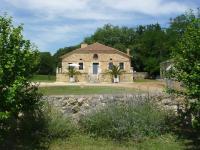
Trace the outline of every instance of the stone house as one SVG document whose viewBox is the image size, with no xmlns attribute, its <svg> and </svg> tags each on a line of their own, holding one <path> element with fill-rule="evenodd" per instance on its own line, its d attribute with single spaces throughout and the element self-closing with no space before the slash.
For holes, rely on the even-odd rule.
<svg viewBox="0 0 200 150">
<path fill-rule="evenodd" d="M 77 66 L 77 70 L 81 72 L 81 75 L 76 76 L 76 81 L 79 82 L 110 82 L 112 81 L 112 77 L 108 74 L 106 74 L 106 71 L 112 67 L 112 65 L 116 65 L 118 66 L 126 72 L 120 76 L 120 82 L 131 82 L 133 79 L 133 69 L 131 66 L 131 57 L 129 54 L 129 49 L 127 49 L 127 53 L 125 53 L 111 47 L 109 47 L 99 43 L 95 43 L 90 45 L 85 44 L 81 44 L 81 48 L 79 48 L 60 57 L 61 59 L 61 64 L 62 64 L 61 68 L 57 68 L 56 79 L 58 82 L 61 81 L 68 82 L 69 78 L 66 74 L 68 70 L 68 67 L 72 65 L 70 64 L 74 64 Z"/>
</svg>

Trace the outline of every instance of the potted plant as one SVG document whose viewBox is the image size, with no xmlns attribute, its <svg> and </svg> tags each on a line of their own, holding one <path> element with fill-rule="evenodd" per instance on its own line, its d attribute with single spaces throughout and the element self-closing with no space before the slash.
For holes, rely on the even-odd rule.
<svg viewBox="0 0 200 150">
<path fill-rule="evenodd" d="M 69 67 L 68 70 L 67 75 L 68 73 L 70 83 L 71 82 L 75 82 L 75 77 L 76 75 L 80 75 L 81 73 L 74 68 L 76 67 Z"/>
<path fill-rule="evenodd" d="M 125 73 L 125 71 L 119 68 L 121 67 L 114 65 L 113 65 L 111 69 L 106 72 L 109 74 L 110 74 L 114 83 L 119 83 L 119 78 L 121 74 Z"/>
</svg>

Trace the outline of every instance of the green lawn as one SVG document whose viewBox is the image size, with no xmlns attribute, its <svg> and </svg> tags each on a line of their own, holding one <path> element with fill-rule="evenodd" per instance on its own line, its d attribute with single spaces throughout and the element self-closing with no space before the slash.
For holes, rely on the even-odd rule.
<svg viewBox="0 0 200 150">
<path fill-rule="evenodd" d="M 132 141 L 128 141 L 119 143 L 119 142 L 101 138 L 92 138 L 87 135 L 75 135 L 68 139 L 62 139 L 54 140 L 50 145 L 49 149 L 52 150 L 64 150 L 68 149 L 73 150 L 182 150 L 185 148 L 182 141 L 178 141 L 176 137 L 172 135 L 168 134 L 155 138 L 150 138 L 143 141 L 134 142 Z"/>
<path fill-rule="evenodd" d="M 32 79 L 31 80 L 31 81 L 38 82 L 55 82 L 56 80 L 56 76 L 52 75 L 34 75 Z"/>
<path fill-rule="evenodd" d="M 79 86 L 54 86 L 52 87 L 40 87 L 39 90 L 41 92 L 45 95 L 81 95 L 98 94 L 114 94 L 125 93 L 129 93 L 142 92 L 132 88 L 109 87 L 107 86 L 83 86 L 85 87 Z"/>
</svg>

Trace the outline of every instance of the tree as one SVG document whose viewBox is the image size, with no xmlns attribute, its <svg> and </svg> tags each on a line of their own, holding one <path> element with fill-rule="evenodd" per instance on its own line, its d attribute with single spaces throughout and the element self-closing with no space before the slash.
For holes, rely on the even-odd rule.
<svg viewBox="0 0 200 150">
<path fill-rule="evenodd" d="M 111 69 L 105 72 L 110 75 L 111 75 L 112 80 L 115 82 L 119 82 L 118 79 L 119 81 L 119 76 L 123 74 L 124 72 L 125 74 L 125 71 L 121 69 L 120 70 L 120 66 L 112 65 Z"/>
<path fill-rule="evenodd" d="M 173 76 L 177 81 L 182 82 L 186 90 L 181 93 L 187 97 L 188 101 L 189 107 L 188 113 L 192 115 L 192 122 L 194 126 L 200 128 L 200 58 L 200 19 L 198 18 L 194 18 L 189 24 L 186 28 L 185 32 L 183 33 L 182 37 L 173 50 L 172 56 L 173 56 L 174 63 Z"/>
<path fill-rule="evenodd" d="M 77 71 L 75 67 L 68 67 L 68 70 L 67 75 L 69 76 L 70 82 L 75 82 L 75 76 L 82 74 L 80 73 L 82 72 Z"/>
<path fill-rule="evenodd" d="M 172 19 L 170 19 L 170 25 L 168 29 L 166 30 L 168 37 L 168 44 L 172 47 L 174 47 L 179 39 L 180 39 L 186 30 L 186 29 L 190 22 L 191 23 L 193 19 L 198 18 L 200 17 L 200 10 L 198 9 L 197 8 L 197 13 L 195 14 L 193 10 L 190 10 L 184 14 L 182 14 Z"/>
<path fill-rule="evenodd" d="M 144 26 L 139 26 L 136 31 L 138 33 L 137 36 L 137 41 L 135 46 L 133 55 L 134 59 L 134 63 L 136 67 L 137 66 L 139 62 L 139 66 L 138 67 L 140 71 L 144 71 L 148 72 L 151 77 L 155 77 L 160 74 L 159 73 L 160 67 L 159 69 L 159 64 L 170 57 L 169 47 L 166 42 L 167 42 L 167 36 L 165 31 L 163 30 L 162 29 L 159 24 L 154 24 L 150 25 Z"/>
<path fill-rule="evenodd" d="M 40 95 L 37 92 L 37 86 L 31 85 L 29 79 L 36 70 L 38 62 L 38 52 L 35 46 L 32 45 L 29 40 L 25 40 L 22 34 L 23 28 L 22 26 L 14 27 L 12 24 L 12 18 L 5 15 L 0 17 L 0 141 L 3 137 L 3 133 L 7 133 L 6 131 L 12 130 L 16 130 L 17 122 L 20 113 L 25 115 L 26 113 L 31 111 L 35 109 L 39 104 Z"/>
<path fill-rule="evenodd" d="M 55 64 L 53 56 L 51 56 L 50 52 L 41 52 L 39 53 L 40 55 L 40 60 L 38 74 L 47 75 L 53 74 L 55 69 L 54 64 L 55 66 Z"/>
</svg>

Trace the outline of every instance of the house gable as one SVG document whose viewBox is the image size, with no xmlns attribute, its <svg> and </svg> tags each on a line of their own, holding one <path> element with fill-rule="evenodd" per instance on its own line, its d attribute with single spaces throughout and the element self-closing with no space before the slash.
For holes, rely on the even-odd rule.
<svg viewBox="0 0 200 150">
<path fill-rule="evenodd" d="M 77 53 L 81 54 L 96 53 L 114 54 L 118 54 L 124 56 L 122 57 L 126 57 L 130 59 L 131 57 L 131 56 L 125 53 L 111 47 L 103 45 L 104 44 L 97 43 L 93 43 L 95 44 L 88 45 L 88 46 L 83 48 L 79 48 L 68 53 L 60 57 L 62 59 L 63 59 L 73 54 L 77 54 Z"/>
</svg>

